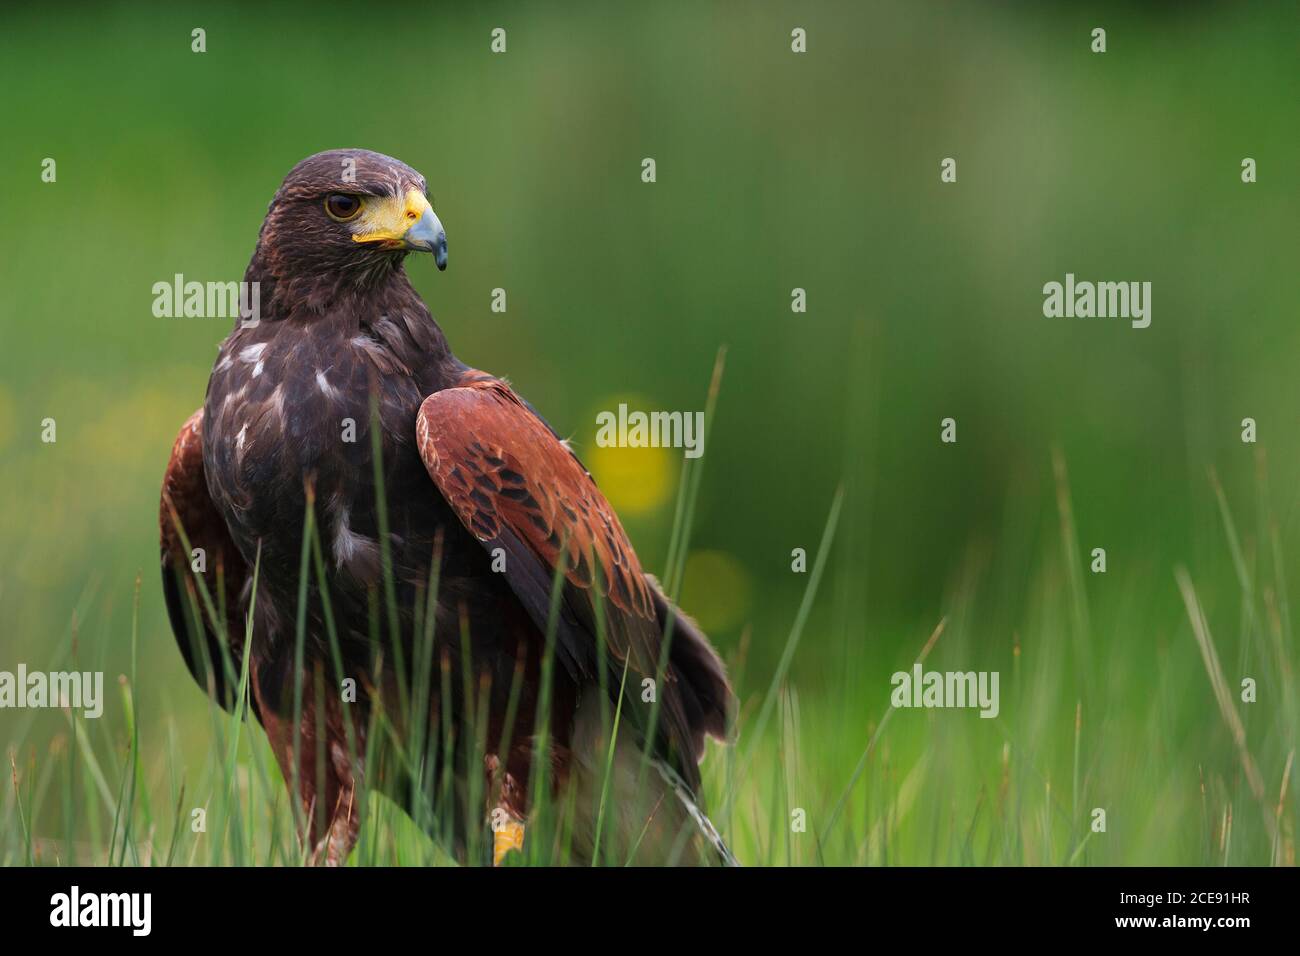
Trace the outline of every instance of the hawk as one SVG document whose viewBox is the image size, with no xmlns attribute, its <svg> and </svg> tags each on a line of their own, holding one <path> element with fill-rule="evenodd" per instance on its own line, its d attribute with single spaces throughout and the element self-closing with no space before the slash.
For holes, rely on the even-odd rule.
<svg viewBox="0 0 1300 956">
<path fill-rule="evenodd" d="M 249 708 L 263 727 L 292 796 L 301 802 L 302 837 L 314 861 L 341 865 L 358 837 L 358 796 L 370 789 L 391 797 L 463 862 L 475 846 L 492 847 L 493 863 L 518 846 L 537 803 L 560 808 L 570 861 L 591 862 L 606 849 L 636 863 L 733 863 L 733 858 L 698 805 L 705 737 L 726 740 L 735 702 L 723 665 L 706 637 L 642 569 L 621 522 L 573 451 L 507 382 L 460 362 L 403 269 L 410 252 L 427 252 L 445 270 L 448 244 L 421 174 L 396 159 L 363 149 L 343 149 L 311 155 L 291 170 L 269 205 L 245 279 L 259 288 L 260 315 L 244 315 L 219 349 L 203 405 L 183 424 L 166 467 L 160 510 L 162 579 L 172 629 L 193 678 L 226 709 L 233 709 L 246 678 Z"/>
</svg>

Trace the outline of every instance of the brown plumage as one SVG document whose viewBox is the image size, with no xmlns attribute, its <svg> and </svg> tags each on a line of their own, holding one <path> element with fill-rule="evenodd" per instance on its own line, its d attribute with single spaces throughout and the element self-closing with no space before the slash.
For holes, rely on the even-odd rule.
<svg viewBox="0 0 1300 956">
<path fill-rule="evenodd" d="M 418 173 L 394 159 L 362 150 L 338 150 L 309 157 L 292 170 L 270 205 L 245 280 L 260 283 L 261 321 L 242 321 L 221 346 L 204 405 L 181 429 L 166 473 L 160 517 L 164 591 L 174 632 L 194 678 L 225 707 L 233 705 L 246 652 L 253 711 L 264 727 L 287 781 L 297 776 L 312 845 L 326 862 L 341 862 L 356 839 L 358 783 L 388 793 L 463 857 L 471 828 L 497 810 L 527 821 L 535 756 L 545 761 L 555 796 L 574 799 L 573 858 L 592 853 L 606 716 L 625 686 L 607 838 L 641 862 L 708 861 L 730 858 L 694 804 L 705 737 L 725 738 L 734 702 L 721 663 L 706 639 L 644 572 L 616 515 L 576 456 L 506 383 L 459 362 L 402 269 L 408 251 L 430 251 L 442 268 L 447 244 Z M 430 764 L 418 770 L 384 757 L 368 767 L 361 758 L 380 705 L 400 741 L 451 742 L 424 749 Z M 312 508 L 327 587 L 310 573 L 301 615 L 299 594 L 305 515 Z M 472 766 L 472 716 L 481 709 L 487 717 L 482 766 Z M 433 648 L 422 648 L 415 627 L 426 605 L 433 620 Z M 548 700 L 546 753 L 536 755 L 538 703 Z M 642 692 L 645 679 L 657 679 L 658 714 L 653 720 Z M 543 693 L 548 625 L 554 636 L 551 686 Z M 484 806 L 469 807 L 472 775 L 481 775 Z M 296 653 L 298 619 L 306 621 L 300 667 Z M 455 783 L 449 793 L 434 786 L 446 769 Z M 339 692 L 349 678 L 358 689 L 355 703 Z M 386 508 L 378 508 L 376 449 Z M 251 636 L 245 649 L 245 618 L 252 607 Z M 552 612 L 557 568 L 563 581 Z M 642 753 L 656 770 L 639 772 Z"/>
</svg>

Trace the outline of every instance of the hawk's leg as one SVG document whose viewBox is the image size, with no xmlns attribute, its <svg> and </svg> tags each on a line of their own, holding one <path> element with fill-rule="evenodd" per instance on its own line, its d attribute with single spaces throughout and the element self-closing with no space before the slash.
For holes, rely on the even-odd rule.
<svg viewBox="0 0 1300 956">
<path fill-rule="evenodd" d="M 507 808 L 500 806 L 493 808 L 492 828 L 493 834 L 493 866 L 501 866 L 508 852 L 515 851 L 522 852 L 525 829 L 524 822 L 515 818 Z"/>
<path fill-rule="evenodd" d="M 489 755 L 484 760 L 490 805 L 489 822 L 493 837 L 492 866 L 500 866 L 508 853 L 512 851 L 522 852 L 525 828 L 523 800 L 523 789 L 514 773 L 501 767 L 497 755 Z"/>
<path fill-rule="evenodd" d="M 253 682 L 253 690 L 258 697 L 263 726 L 286 783 L 292 791 L 295 777 L 305 825 L 301 838 L 303 846 L 312 848 L 307 861 L 312 865 L 340 866 L 344 864 L 359 835 L 360 809 L 357 799 L 361 769 L 350 757 L 345 720 L 357 720 L 354 731 L 358 753 L 364 753 L 364 734 L 358 719 L 346 713 L 334 695 L 306 693 L 302 702 L 300 733 L 295 734 L 293 720 L 270 706 L 258 682 Z M 297 773 L 293 770 L 297 755 Z"/>
<path fill-rule="evenodd" d="M 336 788 L 336 802 L 325 835 L 317 842 L 310 859 L 311 865 L 340 866 L 345 864 L 348 856 L 358 837 L 359 817 L 356 801 L 356 786 L 350 771 Z M 346 754 L 342 754 L 343 765 L 346 769 Z"/>
</svg>

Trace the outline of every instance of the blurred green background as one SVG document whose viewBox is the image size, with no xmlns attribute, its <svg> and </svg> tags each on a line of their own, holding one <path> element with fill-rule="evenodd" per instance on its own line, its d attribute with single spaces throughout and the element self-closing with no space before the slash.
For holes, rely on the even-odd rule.
<svg viewBox="0 0 1300 956">
<path fill-rule="evenodd" d="M 574 443 L 621 514 L 648 570 L 663 568 L 679 480 L 681 453 L 595 448 L 595 413 L 626 400 L 641 408 L 701 409 L 719 346 L 728 349 L 681 598 L 734 666 L 750 718 L 767 693 L 809 578 L 791 571 L 791 549 L 815 551 L 837 486 L 846 492 L 827 570 L 784 686 L 790 688 L 737 795 L 733 838 L 750 857 L 775 862 L 1268 862 L 1295 830 L 1294 786 L 1271 829 L 1262 822 L 1217 709 L 1172 571 L 1189 567 L 1234 692 L 1241 675 L 1260 680 L 1260 703 L 1239 708 L 1273 800 L 1295 743 L 1295 655 L 1285 597 L 1300 567 L 1296 224 L 1300 216 L 1300 68 L 1296 4 L 1040 5 L 933 2 L 810 4 L 648 4 L 108 6 L 4 11 L 0 42 L 0 114 L 7 179 L 0 328 L 0 669 L 62 665 L 128 673 L 134 578 L 142 572 L 137 700 L 146 757 L 194 785 L 211 744 L 209 706 L 187 675 L 168 629 L 157 578 L 157 492 L 173 436 L 201 399 L 227 320 L 154 318 L 153 282 L 240 279 L 268 202 L 289 167 L 319 149 L 362 145 L 421 169 L 450 241 L 447 273 L 412 260 L 409 272 L 463 360 L 511 380 Z M 960 712 L 896 713 L 823 848 L 769 821 L 802 806 L 819 833 L 888 704 L 889 683 L 946 615 L 930 666 L 1003 672 L 1001 719 Z M 1151 281 L 1153 324 L 1042 317 L 1042 286 L 1070 272 L 1082 279 Z M 0 743 L 34 774 L 68 746 L 63 715 L 0 710 Z M 125 752 L 123 708 L 113 698 L 93 737 L 109 767 Z M 1066 464 L 1078 542 L 1063 534 L 1052 448 Z M 1110 807 L 1111 831 L 1080 844 L 1085 807 Z M 1209 471 L 1216 469 L 1241 543 L 1235 562 Z M 13 789 L 6 787 L 0 841 L 16 838 Z M 1086 573 L 1091 548 L 1107 549 L 1108 573 Z M 957 419 L 958 444 L 939 442 L 940 419 Z M 957 158 L 958 183 L 940 183 L 942 158 Z M 1245 416 L 1258 421 L 1259 446 L 1240 441 Z M 1258 160 L 1258 184 L 1241 183 L 1242 158 Z M 492 28 L 507 29 L 508 53 L 490 53 Z M 1094 26 L 1107 29 L 1107 53 L 1089 51 Z M 792 288 L 807 289 L 808 312 L 791 313 Z M 508 312 L 489 311 L 493 288 L 507 289 Z M 791 53 L 792 28 L 807 30 L 807 54 Z M 43 418 L 57 420 L 57 444 L 41 443 Z M 641 182 L 642 158 L 656 159 L 657 183 Z M 57 183 L 40 181 L 43 158 L 57 160 Z M 191 52 L 193 28 L 206 30 L 206 53 Z M 61 808 L 37 813 L 58 836 Z"/>
</svg>

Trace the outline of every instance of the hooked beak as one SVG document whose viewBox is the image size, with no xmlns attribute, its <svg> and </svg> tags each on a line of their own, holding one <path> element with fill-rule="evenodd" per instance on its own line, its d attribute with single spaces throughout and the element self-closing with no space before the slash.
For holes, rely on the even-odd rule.
<svg viewBox="0 0 1300 956">
<path fill-rule="evenodd" d="M 433 254 L 437 267 L 441 271 L 445 270 L 447 261 L 447 241 L 444 228 L 431 207 L 426 207 L 416 222 L 406 231 L 402 238 L 404 247 L 411 250 L 429 252 Z"/>
<path fill-rule="evenodd" d="M 428 200 L 421 191 L 412 188 L 404 197 L 388 197 L 367 205 L 353 229 L 352 241 L 365 244 L 377 244 L 379 248 L 390 250 L 399 249 L 432 253 L 439 270 L 445 270 L 447 259 L 447 243 L 445 231 Z"/>
</svg>

